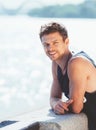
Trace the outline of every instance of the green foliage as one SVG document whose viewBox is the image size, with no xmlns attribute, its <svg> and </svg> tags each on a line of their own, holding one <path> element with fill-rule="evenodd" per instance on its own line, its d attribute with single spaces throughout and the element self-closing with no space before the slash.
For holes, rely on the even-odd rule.
<svg viewBox="0 0 96 130">
<path fill-rule="evenodd" d="M 60 17 L 65 18 L 96 18 L 96 1 L 94 0 L 92 1 L 87 1 L 81 4 L 75 5 L 71 4 L 61 5 L 63 6 L 58 5 L 52 6 L 48 6 L 32 10 L 31 9 L 28 13 L 28 15 L 38 17 L 56 17 L 60 18 L 58 17 L 62 18 Z"/>
</svg>

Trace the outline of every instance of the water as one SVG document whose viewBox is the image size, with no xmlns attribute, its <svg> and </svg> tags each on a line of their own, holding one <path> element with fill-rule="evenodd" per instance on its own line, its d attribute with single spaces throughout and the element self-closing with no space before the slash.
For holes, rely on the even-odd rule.
<svg viewBox="0 0 96 130">
<path fill-rule="evenodd" d="M 67 28 L 69 33 L 70 43 L 70 48 L 76 51 L 82 50 L 82 49 L 87 51 L 95 60 L 96 51 L 95 53 L 96 47 L 96 40 L 95 36 L 96 32 L 96 20 L 86 19 L 54 19 L 34 18 L 26 16 L 0 16 L 0 119 L 3 120 L 9 117 L 24 113 L 30 111 L 34 111 L 40 109 L 44 107 L 49 106 L 49 99 L 51 83 L 52 79 L 51 68 L 51 61 L 47 58 L 45 54 L 41 43 L 39 39 L 39 30 L 41 25 L 52 21 L 63 23 Z"/>
</svg>

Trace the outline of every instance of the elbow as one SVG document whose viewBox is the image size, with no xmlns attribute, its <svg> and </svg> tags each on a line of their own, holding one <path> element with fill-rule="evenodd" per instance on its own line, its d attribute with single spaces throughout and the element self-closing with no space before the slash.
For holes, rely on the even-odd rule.
<svg viewBox="0 0 96 130">
<path fill-rule="evenodd" d="M 73 113 L 78 114 L 82 111 L 79 109 L 72 109 Z"/>
<path fill-rule="evenodd" d="M 83 107 L 84 106 L 72 106 L 72 112 L 76 114 L 78 114 L 82 111 Z"/>
</svg>

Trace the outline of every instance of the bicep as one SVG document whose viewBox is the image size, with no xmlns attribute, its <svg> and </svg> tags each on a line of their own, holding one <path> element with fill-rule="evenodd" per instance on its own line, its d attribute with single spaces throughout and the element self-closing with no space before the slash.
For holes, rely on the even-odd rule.
<svg viewBox="0 0 96 130">
<path fill-rule="evenodd" d="M 87 74 L 85 69 L 82 63 L 80 65 L 78 61 L 79 66 L 78 64 L 77 66 L 77 63 L 73 63 L 69 68 L 69 72 L 68 70 L 69 76 L 69 97 L 74 100 L 73 101 L 72 108 L 73 112 L 78 113 L 82 110 L 83 106 L 83 101 L 86 87 L 87 83 L 87 79 L 86 76 Z"/>
</svg>

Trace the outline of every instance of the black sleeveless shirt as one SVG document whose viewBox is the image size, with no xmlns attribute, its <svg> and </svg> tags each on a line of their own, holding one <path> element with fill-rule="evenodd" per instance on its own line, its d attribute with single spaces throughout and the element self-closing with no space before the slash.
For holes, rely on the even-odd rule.
<svg viewBox="0 0 96 130">
<path fill-rule="evenodd" d="M 85 95 L 84 95 L 86 99 L 86 102 L 84 103 L 84 107 L 82 111 L 83 112 L 87 115 L 88 119 L 88 122 L 89 130 L 96 130 L 96 92 L 91 93 L 85 92 Z M 62 74 L 62 71 L 60 67 L 58 66 L 57 70 L 58 80 L 59 81 L 62 92 L 64 92 L 65 95 L 68 99 L 69 89 L 69 81 L 67 73 L 67 69 L 65 75 Z M 83 51 L 82 51 L 78 53 L 73 56 L 74 57 L 80 56 L 84 56 L 86 58 L 90 61 L 91 61 L 94 66 L 96 67 L 95 62 L 87 55 L 89 54 L 87 54 Z"/>
</svg>

